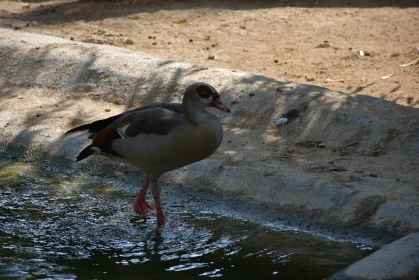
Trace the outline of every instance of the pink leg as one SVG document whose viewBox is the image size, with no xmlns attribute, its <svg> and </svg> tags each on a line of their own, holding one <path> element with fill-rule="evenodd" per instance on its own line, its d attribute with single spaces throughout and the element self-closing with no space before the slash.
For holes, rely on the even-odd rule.
<svg viewBox="0 0 419 280">
<path fill-rule="evenodd" d="M 138 213 L 143 213 L 152 212 L 154 209 L 145 201 L 147 191 L 149 184 L 150 179 L 146 175 L 145 181 L 141 190 L 141 191 L 133 196 L 136 200 L 134 206 L 134 211 Z"/>
<path fill-rule="evenodd" d="M 157 213 L 157 222 L 160 224 L 162 224 L 166 222 L 166 218 L 165 217 L 162 209 L 162 205 L 160 199 L 160 190 L 157 184 L 157 180 L 152 180 L 152 193 L 155 203 L 155 205 Z"/>
</svg>

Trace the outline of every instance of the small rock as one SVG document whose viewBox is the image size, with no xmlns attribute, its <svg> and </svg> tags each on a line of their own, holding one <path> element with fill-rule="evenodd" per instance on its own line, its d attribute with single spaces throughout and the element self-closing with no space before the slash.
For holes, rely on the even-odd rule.
<svg viewBox="0 0 419 280">
<path fill-rule="evenodd" d="M 330 47 L 330 43 L 329 45 L 328 41 L 324 41 L 324 42 L 316 46 L 315 48 L 326 48 Z"/>
<path fill-rule="evenodd" d="M 182 19 L 173 20 L 173 23 L 176 24 L 180 24 L 187 23 L 187 19 L 186 18 L 182 18 Z"/>
<path fill-rule="evenodd" d="M 205 36 L 205 40 L 210 40 L 210 36 Z"/>
<path fill-rule="evenodd" d="M 321 142 L 317 144 L 317 148 L 326 148 L 325 144 L 322 142 Z"/>
<path fill-rule="evenodd" d="M 157 43 L 155 42 L 153 42 L 152 45 L 157 45 Z"/>
<path fill-rule="evenodd" d="M 40 117 L 41 115 L 40 114 L 36 114 L 35 118 L 36 117 Z"/>
<path fill-rule="evenodd" d="M 71 37 L 70 40 L 74 40 L 74 37 Z"/>
<path fill-rule="evenodd" d="M 208 58 L 208 60 L 214 60 L 215 58 L 215 56 L 213 55 L 209 55 Z"/>
<path fill-rule="evenodd" d="M 276 60 L 275 58 L 274 63 L 278 63 L 279 62 L 277 58 Z"/>
<path fill-rule="evenodd" d="M 133 40 L 129 39 L 126 39 L 124 43 L 127 44 L 131 45 L 134 44 Z"/>
<path fill-rule="evenodd" d="M 272 176 L 275 174 L 271 172 L 267 172 L 269 173 L 265 173 L 264 176 Z"/>
<path fill-rule="evenodd" d="M 406 100 L 409 105 L 412 104 L 413 100 L 413 97 L 407 97 Z"/>
<path fill-rule="evenodd" d="M 277 121 L 275 125 L 278 127 L 281 126 L 286 125 L 288 121 L 288 118 L 284 117 L 281 118 Z"/>
<path fill-rule="evenodd" d="M 371 56 L 371 53 L 367 52 L 368 51 L 359 50 L 358 54 L 361 56 Z"/>
<path fill-rule="evenodd" d="M 111 110 L 107 108 L 105 108 L 105 112 L 110 112 Z"/>
<path fill-rule="evenodd" d="M 232 140 L 228 140 L 227 143 L 232 143 Z"/>
<path fill-rule="evenodd" d="M 377 174 L 370 173 L 369 176 L 372 177 L 378 177 Z"/>
<path fill-rule="evenodd" d="M 249 97 L 253 97 L 255 94 L 251 92 L 249 95 Z"/>
<path fill-rule="evenodd" d="M 189 42 L 193 42 L 193 39 L 189 39 Z"/>
</svg>

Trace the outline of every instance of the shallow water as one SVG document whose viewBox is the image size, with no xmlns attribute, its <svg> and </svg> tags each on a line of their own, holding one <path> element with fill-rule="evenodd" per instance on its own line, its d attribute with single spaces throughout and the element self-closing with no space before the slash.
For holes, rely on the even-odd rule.
<svg viewBox="0 0 419 280">
<path fill-rule="evenodd" d="M 189 204 L 167 203 L 164 209 L 171 222 L 158 228 L 154 215 L 139 215 L 132 212 L 133 199 L 110 182 L 102 182 L 84 178 L 73 179 L 46 171 L 27 164 L 1 161 L 0 169 L 0 279 L 193 279 L 205 277 L 221 277 L 225 279 L 323 279 L 372 252 L 353 244 L 334 241 L 295 231 L 273 229 L 245 221 L 233 219 L 218 213 L 206 211 Z"/>
</svg>

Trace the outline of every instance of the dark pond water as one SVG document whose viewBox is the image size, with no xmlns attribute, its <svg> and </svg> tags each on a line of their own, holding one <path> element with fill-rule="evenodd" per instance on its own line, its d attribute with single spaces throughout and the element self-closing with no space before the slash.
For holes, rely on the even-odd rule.
<svg viewBox="0 0 419 280">
<path fill-rule="evenodd" d="M 191 206 L 173 203 L 165 206 L 165 211 L 172 221 L 161 227 L 156 227 L 154 215 L 137 215 L 131 211 L 133 199 L 109 182 L 97 182 L 91 179 L 74 179 L 57 175 L 29 164 L 3 162 L 0 166 L 0 279 L 192 279 L 216 277 L 223 279 L 322 279 L 338 271 L 353 262 L 371 253 L 367 247 L 329 240 L 301 232 L 273 229 L 245 221 L 231 218 Z"/>
</svg>

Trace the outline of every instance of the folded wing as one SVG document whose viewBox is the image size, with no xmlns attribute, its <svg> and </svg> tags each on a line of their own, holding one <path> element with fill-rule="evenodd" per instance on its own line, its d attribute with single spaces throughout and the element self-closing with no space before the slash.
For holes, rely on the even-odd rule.
<svg viewBox="0 0 419 280">
<path fill-rule="evenodd" d="M 163 135 L 169 134 L 172 129 L 179 125 L 184 117 L 181 110 L 172 110 L 161 107 L 152 107 L 150 106 L 147 108 L 142 107 L 141 110 L 136 109 L 104 120 L 100 120 L 88 125 L 81 126 L 80 130 L 89 129 L 89 131 L 94 133 L 92 143 L 77 155 L 76 161 L 80 161 L 93 154 L 96 153 L 112 157 L 119 157 L 118 153 L 112 150 L 112 141 L 118 138 L 124 139 L 128 137 L 134 137 L 140 133 Z M 67 133 L 78 131 L 74 129 Z M 179 109 L 176 105 L 174 109 Z M 102 127 L 104 128 L 98 131 L 97 130 Z M 106 124 L 109 124 L 107 126 L 103 127 Z"/>
</svg>

